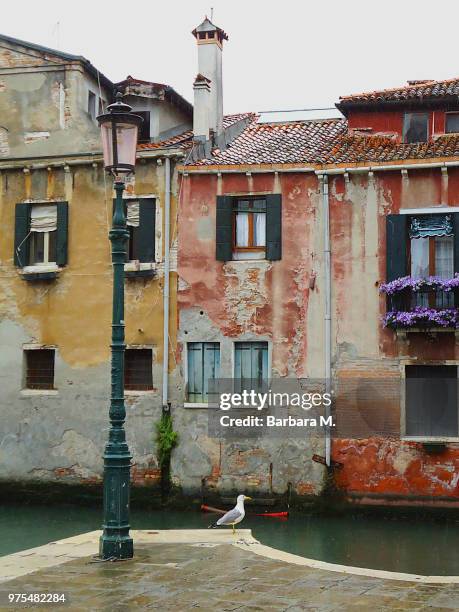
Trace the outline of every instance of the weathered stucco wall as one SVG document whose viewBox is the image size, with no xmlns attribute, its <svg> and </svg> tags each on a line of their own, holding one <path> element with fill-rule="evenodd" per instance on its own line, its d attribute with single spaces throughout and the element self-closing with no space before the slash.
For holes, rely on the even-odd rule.
<svg viewBox="0 0 459 612">
<path fill-rule="evenodd" d="M 0 171 L 0 222 L 3 229 L 0 244 L 0 259 L 2 271 L 0 297 L 0 373 L 2 421 L 0 427 L 0 479 L 27 479 L 92 481 L 102 478 L 101 454 L 108 434 L 112 276 L 108 230 L 111 224 L 112 202 L 111 180 L 105 180 L 101 163 L 61 168 L 32 170 L 25 174 L 21 169 Z M 153 430 L 161 412 L 163 337 L 163 304 L 164 266 L 161 258 L 156 279 L 126 279 L 126 341 L 128 345 L 144 345 L 153 347 L 153 391 L 127 393 L 127 435 L 134 459 L 133 477 L 137 484 L 146 484 L 159 478 Z M 69 204 L 68 265 L 63 268 L 56 280 L 45 282 L 26 282 L 12 262 L 16 202 L 66 200 Z M 32 343 L 56 346 L 55 392 L 23 390 L 23 345 Z M 138 165 L 135 183 L 130 187 L 131 195 L 151 195 L 160 209 L 159 219 L 164 219 L 164 166 L 151 159 Z M 171 372 L 170 390 L 172 402 L 176 402 L 179 389 L 174 362 L 176 330 L 176 271 L 171 276 L 170 356 Z M 177 182 L 173 179 L 171 219 L 175 220 Z M 161 240 L 162 224 L 157 227 L 157 240 Z"/>
<path fill-rule="evenodd" d="M 333 314 L 334 376 L 338 381 L 357 377 L 382 381 L 402 376 L 405 363 L 459 363 L 459 355 L 454 333 L 440 333 L 434 336 L 423 333 L 408 334 L 406 342 L 396 336 L 394 332 L 383 328 L 381 319 L 385 312 L 385 297 L 379 295 L 378 285 L 386 280 L 386 215 L 405 209 L 444 205 L 459 206 L 459 171 L 450 168 L 446 175 L 438 169 L 410 171 L 405 175 L 399 172 L 352 174 L 348 183 L 341 177 L 332 178 L 330 184 Z M 389 399 L 377 398 L 380 413 L 392 424 L 399 425 L 398 435 L 365 439 L 338 439 L 333 441 L 333 459 L 343 464 L 342 469 L 335 472 L 336 483 L 348 493 L 369 503 L 376 499 L 378 503 L 437 502 L 459 503 L 459 444 L 449 443 L 445 452 L 430 455 L 422 444 L 398 440 L 403 422 L 402 405 Z M 362 408 L 356 404 L 355 411 Z"/>
<path fill-rule="evenodd" d="M 83 152 L 100 151 L 100 137 L 97 123 L 88 115 L 88 89 L 99 93 L 99 85 L 96 79 L 85 71 L 81 62 L 70 62 L 58 57 L 17 46 L 4 44 L 0 50 L 0 115 L 1 119 L 0 142 L 0 157 L 32 157 L 40 155 L 55 155 Z M 112 94 L 103 87 L 100 91 L 102 99 L 109 100 Z"/>
<path fill-rule="evenodd" d="M 272 376 L 294 378 L 322 376 L 323 355 L 321 329 L 323 298 L 320 283 L 310 290 L 310 282 L 315 275 L 321 275 L 321 222 L 319 214 L 320 195 L 316 177 L 303 174 L 260 174 L 251 176 L 241 175 L 190 175 L 183 180 L 179 214 L 179 274 L 178 313 L 179 319 L 178 358 L 183 376 L 185 371 L 186 342 L 201 341 L 220 341 L 220 378 L 231 378 L 234 341 L 268 341 Z M 230 442 L 208 437 L 206 408 L 186 408 L 174 414 L 174 422 L 184 442 L 174 451 L 172 468 L 175 481 L 188 491 L 204 486 L 225 493 L 256 489 L 257 494 L 282 494 L 292 485 L 293 491 L 304 496 L 320 493 L 323 483 L 323 467 L 312 462 L 313 453 L 323 454 L 323 439 L 306 437 L 246 439 Z M 225 263 L 215 260 L 216 195 L 238 195 L 282 193 L 282 259 L 278 261 L 230 261 Z"/>
</svg>

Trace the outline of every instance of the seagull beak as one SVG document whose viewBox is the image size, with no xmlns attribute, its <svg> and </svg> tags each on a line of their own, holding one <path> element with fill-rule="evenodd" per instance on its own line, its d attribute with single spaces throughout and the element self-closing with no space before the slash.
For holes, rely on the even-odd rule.
<svg viewBox="0 0 459 612">
<path fill-rule="evenodd" d="M 247 500 L 252 500 L 252 498 L 248 496 L 244 496 L 244 499 Z"/>
</svg>

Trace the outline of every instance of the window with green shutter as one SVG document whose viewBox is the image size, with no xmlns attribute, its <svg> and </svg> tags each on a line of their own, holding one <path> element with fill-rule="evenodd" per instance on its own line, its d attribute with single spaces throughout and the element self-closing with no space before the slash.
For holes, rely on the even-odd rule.
<svg viewBox="0 0 459 612">
<path fill-rule="evenodd" d="M 235 387 L 235 391 L 240 392 L 244 390 L 249 391 L 253 390 L 257 392 L 266 391 L 268 382 L 268 342 L 235 342 L 235 349 L 234 371 Z"/>
<path fill-rule="evenodd" d="M 15 213 L 15 232 L 14 261 L 15 265 L 22 268 L 26 266 L 45 266 L 51 264 L 62 266 L 67 265 L 68 243 L 68 202 L 44 202 L 39 204 L 23 203 L 17 203 Z"/>
<path fill-rule="evenodd" d="M 270 194 L 265 196 L 217 196 L 216 227 L 216 257 L 219 261 L 260 259 L 281 260 L 282 226 L 281 194 Z"/>
</svg>

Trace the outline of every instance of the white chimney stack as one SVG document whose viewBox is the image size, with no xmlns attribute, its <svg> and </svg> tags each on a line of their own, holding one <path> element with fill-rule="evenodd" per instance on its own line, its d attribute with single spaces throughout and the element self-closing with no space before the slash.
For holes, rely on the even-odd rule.
<svg viewBox="0 0 459 612">
<path fill-rule="evenodd" d="M 193 132 L 195 141 L 204 142 L 208 141 L 210 136 L 209 130 L 210 110 L 210 94 L 211 90 L 210 85 L 210 80 L 198 73 L 193 85 L 194 95 L 193 120 Z"/>
<path fill-rule="evenodd" d="M 202 131 L 202 116 L 206 111 L 200 108 L 196 109 L 196 105 L 205 104 L 205 100 L 208 99 L 208 128 L 216 135 L 220 135 L 223 131 L 223 102 L 222 79 L 222 55 L 223 41 L 228 39 L 226 33 L 215 25 L 206 17 L 202 23 L 192 32 L 197 41 L 198 49 L 198 76 L 194 86 L 195 99 L 194 120 L 198 120 L 198 124 L 193 127 L 195 138 L 202 136 L 196 130 Z M 197 87 L 197 79 L 204 76 L 210 89 L 208 96 L 204 92 L 205 88 L 202 84 L 202 77 L 199 81 L 199 87 Z"/>
</svg>

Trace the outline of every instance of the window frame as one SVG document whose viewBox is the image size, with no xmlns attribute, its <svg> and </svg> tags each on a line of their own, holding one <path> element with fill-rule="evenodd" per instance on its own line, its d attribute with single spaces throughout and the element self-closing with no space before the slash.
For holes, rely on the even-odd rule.
<svg viewBox="0 0 459 612">
<path fill-rule="evenodd" d="M 55 382 L 56 372 L 56 348 L 51 346 L 33 346 L 27 345 L 23 347 L 23 369 L 22 392 L 29 393 L 48 393 L 52 394 L 57 391 Z M 29 371 L 30 369 L 29 356 L 38 354 L 45 352 L 52 355 L 52 378 L 51 383 L 32 383 L 29 387 L 30 376 Z"/>
<path fill-rule="evenodd" d="M 459 134 L 459 129 L 454 131 L 449 131 L 447 128 L 448 117 L 454 115 L 456 115 L 458 118 L 459 120 L 459 111 L 449 111 L 445 112 L 445 134 Z"/>
<path fill-rule="evenodd" d="M 236 381 L 249 380 L 247 379 L 240 379 L 236 377 L 236 369 L 237 353 L 238 345 L 248 344 L 252 345 L 251 348 L 251 352 L 254 344 L 261 345 L 261 344 L 265 345 L 266 351 L 266 379 L 262 379 L 268 383 L 271 375 L 271 351 L 270 353 L 271 346 L 270 342 L 266 340 L 260 340 L 256 339 L 254 340 L 250 339 L 248 340 L 239 340 L 234 342 L 233 347 L 232 372 L 233 382 L 233 392 L 238 393 L 242 392 L 242 388 L 241 384 L 236 384 Z"/>
<path fill-rule="evenodd" d="M 97 100 L 98 96 L 90 89 L 88 89 L 87 102 L 87 112 L 92 121 L 96 121 L 97 111 Z M 92 104 L 93 101 L 93 106 Z"/>
<path fill-rule="evenodd" d="M 267 209 L 266 196 L 234 196 L 232 204 L 232 253 L 264 253 L 264 259 L 266 259 L 267 245 L 266 235 L 267 219 Z M 236 233 L 237 213 L 248 213 L 248 246 L 244 247 L 238 246 L 236 242 L 237 238 Z M 254 245 L 254 215 L 258 213 L 265 214 L 265 245 Z M 245 211 L 237 209 L 239 201 L 248 201 L 249 205 L 258 200 L 264 200 L 265 202 L 264 210 L 249 210 Z"/>
<path fill-rule="evenodd" d="M 150 393 L 155 391 L 154 385 L 153 372 L 154 359 L 153 348 L 152 346 L 138 345 L 129 345 L 125 347 L 124 360 L 123 385 L 126 394 L 137 394 Z M 140 383 L 139 386 L 134 386 L 134 382 L 127 383 L 126 378 L 127 361 L 128 363 L 127 355 L 132 352 L 140 352 L 138 351 L 148 352 L 151 359 L 149 366 L 146 370 L 148 372 L 149 380 L 147 383 Z"/>
<path fill-rule="evenodd" d="M 400 436 L 401 440 L 410 441 L 423 442 L 427 443 L 431 442 L 435 443 L 450 442 L 459 442 L 459 392 L 457 396 L 458 427 L 457 436 L 432 436 L 428 435 L 422 436 L 418 436 L 408 435 L 406 431 L 407 419 L 406 382 L 407 378 L 406 373 L 407 366 L 456 366 L 459 387 L 459 362 L 452 360 L 445 360 L 441 361 L 435 360 L 420 363 L 415 359 L 406 359 L 400 361 L 400 399 Z"/>
<path fill-rule="evenodd" d="M 403 140 L 403 144 L 410 144 L 427 143 L 430 137 L 430 133 L 431 113 L 424 111 L 406 111 L 403 115 L 403 134 L 402 132 Z M 426 140 L 407 141 L 407 133 L 409 129 L 407 126 L 407 117 L 410 115 L 423 115 L 427 118 L 426 127 Z"/>
<path fill-rule="evenodd" d="M 184 407 L 209 407 L 209 398 L 204 399 L 204 393 L 201 393 L 202 401 L 194 401 L 190 399 L 189 389 L 190 373 L 189 361 L 190 357 L 190 344 L 201 344 L 201 348 L 203 357 L 203 364 L 204 366 L 205 360 L 204 353 L 205 345 L 214 345 L 214 349 L 218 347 L 218 376 L 213 379 L 216 380 L 219 378 L 221 369 L 221 343 L 218 341 L 209 341 L 191 340 L 186 342 L 185 368 L 186 366 L 185 375 L 185 398 Z M 205 374 L 204 367 L 202 369 L 202 389 L 204 389 Z"/>
</svg>

